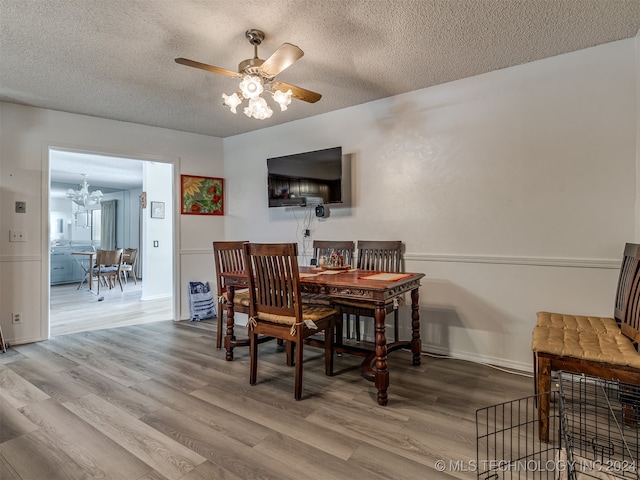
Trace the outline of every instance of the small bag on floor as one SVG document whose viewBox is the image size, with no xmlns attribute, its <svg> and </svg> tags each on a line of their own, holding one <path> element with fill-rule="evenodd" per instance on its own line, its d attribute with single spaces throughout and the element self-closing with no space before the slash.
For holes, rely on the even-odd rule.
<svg viewBox="0 0 640 480">
<path fill-rule="evenodd" d="M 215 302 L 208 282 L 189 282 L 190 314 L 190 321 L 199 321 L 204 319 L 213 318 L 217 316 Z"/>
</svg>

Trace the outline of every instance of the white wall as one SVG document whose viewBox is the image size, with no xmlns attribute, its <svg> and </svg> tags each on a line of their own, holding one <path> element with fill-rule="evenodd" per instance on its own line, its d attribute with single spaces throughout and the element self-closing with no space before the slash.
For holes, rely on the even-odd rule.
<svg viewBox="0 0 640 480">
<path fill-rule="evenodd" d="M 301 238 L 303 210 L 267 209 L 266 158 L 342 145 L 344 153 L 352 155 L 352 207 L 332 210 L 329 219 L 311 222 L 312 239 L 402 239 L 406 244 L 406 269 L 426 273 L 420 297 L 423 345 L 427 350 L 528 369 L 531 362 L 531 332 L 537 309 L 611 316 L 620 259 L 625 242 L 636 240 L 636 192 L 637 87 L 634 40 L 626 40 L 494 72 L 230 138 L 224 140 L 225 167 L 228 189 L 226 238 L 259 241 L 293 241 Z"/>
<path fill-rule="evenodd" d="M 174 164 L 174 206 L 179 194 L 179 173 L 222 177 L 223 169 L 222 139 L 158 128 L 1 102 L 0 110 L 0 324 L 7 341 L 14 344 L 40 340 L 48 338 L 48 280 L 49 260 L 47 240 L 48 224 L 48 149 L 53 147 Z M 191 216 L 186 220 L 176 213 L 176 275 L 179 280 L 187 269 L 189 278 L 208 280 L 214 279 L 210 241 L 225 238 L 224 217 Z M 176 286 L 176 318 L 189 319 L 187 286 L 180 280 Z M 9 243 L 9 229 L 21 229 L 27 233 L 27 243 Z M 15 201 L 27 201 L 27 213 L 19 214 L 14 211 Z M 11 325 L 11 312 L 22 312 L 23 325 Z"/>
<path fill-rule="evenodd" d="M 173 197 L 171 192 L 165 190 L 163 186 L 172 183 L 173 174 L 172 165 L 154 162 L 148 162 L 143 165 L 143 182 L 144 188 L 147 193 L 147 207 L 143 211 L 143 234 L 142 249 L 145 253 L 143 268 L 143 287 L 142 300 L 164 298 L 172 296 L 173 264 L 171 260 L 174 247 L 173 221 L 174 215 Z M 164 218 L 151 218 L 152 202 L 162 202 L 166 205 Z"/>
<path fill-rule="evenodd" d="M 331 210 L 329 219 L 311 221 L 312 239 L 402 239 L 406 244 L 407 270 L 426 273 L 420 297 L 423 347 L 461 357 L 528 369 L 531 360 L 530 336 L 537 309 L 610 315 L 622 248 L 625 241 L 640 241 L 636 205 L 638 201 L 638 93 L 636 40 L 627 40 L 491 73 L 227 139 L 220 139 L 0 102 L 0 323 L 9 342 L 18 343 L 46 338 L 45 319 L 48 309 L 46 237 L 48 197 L 45 151 L 51 146 L 167 162 L 176 164 L 174 189 L 179 190 L 178 173 L 225 177 L 225 217 L 175 215 L 179 318 L 188 319 L 187 281 L 214 281 L 210 242 L 219 239 L 247 239 L 255 241 L 289 241 L 302 238 L 305 211 L 267 208 L 266 158 L 341 145 L 352 158 L 352 207 Z M 8 243 L 8 229 L 25 229 L 27 243 Z M 25 323 L 18 327 L 10 325 L 11 311 L 22 311 Z M 27 201 L 27 214 L 14 214 L 14 201 Z"/>
</svg>

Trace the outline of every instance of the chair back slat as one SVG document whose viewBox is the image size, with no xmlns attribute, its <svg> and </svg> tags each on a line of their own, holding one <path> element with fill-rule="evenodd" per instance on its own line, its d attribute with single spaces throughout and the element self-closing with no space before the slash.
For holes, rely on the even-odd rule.
<svg viewBox="0 0 640 480">
<path fill-rule="evenodd" d="M 357 264 L 357 268 L 363 270 L 370 270 L 392 272 L 401 272 L 404 270 L 403 261 L 403 246 L 402 241 L 358 241 L 357 246 L 358 253 Z"/>
<path fill-rule="evenodd" d="M 240 271 L 244 271 L 245 267 L 243 257 L 243 245 L 248 241 L 218 241 L 213 243 L 214 259 L 217 281 L 217 289 L 219 297 L 226 293 L 226 288 L 222 274 L 226 272 Z"/>
<path fill-rule="evenodd" d="M 640 245 L 636 244 L 627 243 L 625 247 L 616 293 L 614 314 L 617 321 L 621 323 L 625 314 L 626 303 L 635 271 L 638 267 L 640 260 Z"/>
<path fill-rule="evenodd" d="M 627 308 L 627 323 L 634 329 L 635 333 L 634 341 L 640 342 L 640 284 L 640 269 L 638 269 L 631 285 Z"/>
<path fill-rule="evenodd" d="M 302 318 L 302 304 L 301 300 L 299 270 L 297 259 L 297 243 L 264 244 L 248 243 L 244 245 L 245 261 L 249 275 L 249 290 L 256 293 L 252 297 L 250 308 L 250 316 L 257 316 L 261 313 L 291 317 Z"/>
<path fill-rule="evenodd" d="M 346 265 L 353 265 L 355 244 L 353 241 L 336 241 L 314 240 L 313 245 L 313 257 L 318 265 L 319 259 L 324 256 L 328 259 L 332 252 L 343 256 L 345 266 Z"/>
<path fill-rule="evenodd" d="M 640 245 L 626 243 L 624 256 L 616 294 L 615 317 L 620 323 L 622 333 L 628 337 L 636 343 L 640 342 Z"/>
</svg>

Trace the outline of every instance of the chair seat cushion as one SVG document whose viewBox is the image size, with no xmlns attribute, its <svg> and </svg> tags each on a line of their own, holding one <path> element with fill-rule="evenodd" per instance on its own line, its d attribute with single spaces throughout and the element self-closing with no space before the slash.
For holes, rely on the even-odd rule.
<svg viewBox="0 0 640 480">
<path fill-rule="evenodd" d="M 325 318 L 329 317 L 338 313 L 335 309 L 330 308 L 323 305 L 303 305 L 302 312 L 303 317 L 302 321 L 309 320 L 316 322 Z M 296 317 L 292 316 L 286 316 L 271 314 L 263 312 L 258 313 L 258 319 L 281 324 L 292 325 L 296 325 Z"/>
<path fill-rule="evenodd" d="M 559 328 L 580 331 L 591 331 L 603 334 L 619 334 L 620 330 L 615 319 L 608 317 L 599 317 L 585 316 L 545 312 L 537 312 L 537 318 L 536 327 Z"/>
<path fill-rule="evenodd" d="M 241 291 L 234 291 L 234 305 L 239 305 L 247 307 L 251 306 L 250 305 L 250 299 L 248 290 Z M 229 300 L 226 292 L 223 294 L 225 302 Z"/>
<path fill-rule="evenodd" d="M 114 273 L 118 271 L 118 267 L 116 266 L 108 266 L 100 268 L 96 267 L 93 268 L 93 272 L 94 274 L 103 273 Z"/>
<path fill-rule="evenodd" d="M 640 357 L 633 344 L 628 338 L 620 333 L 599 333 L 595 331 L 591 331 L 542 326 L 536 326 L 533 331 L 532 340 L 532 351 L 567 357 L 618 365 L 640 368 Z"/>
</svg>

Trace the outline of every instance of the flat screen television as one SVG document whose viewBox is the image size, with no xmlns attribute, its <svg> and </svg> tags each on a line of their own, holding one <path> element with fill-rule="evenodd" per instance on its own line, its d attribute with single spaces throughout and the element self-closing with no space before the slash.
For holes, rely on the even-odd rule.
<svg viewBox="0 0 640 480">
<path fill-rule="evenodd" d="M 344 203 L 347 187 L 343 184 L 347 179 L 348 175 L 344 175 L 346 166 L 342 155 L 342 146 L 327 149 L 295 154 L 267 159 L 269 207 L 313 206 L 315 205 Z"/>
</svg>

